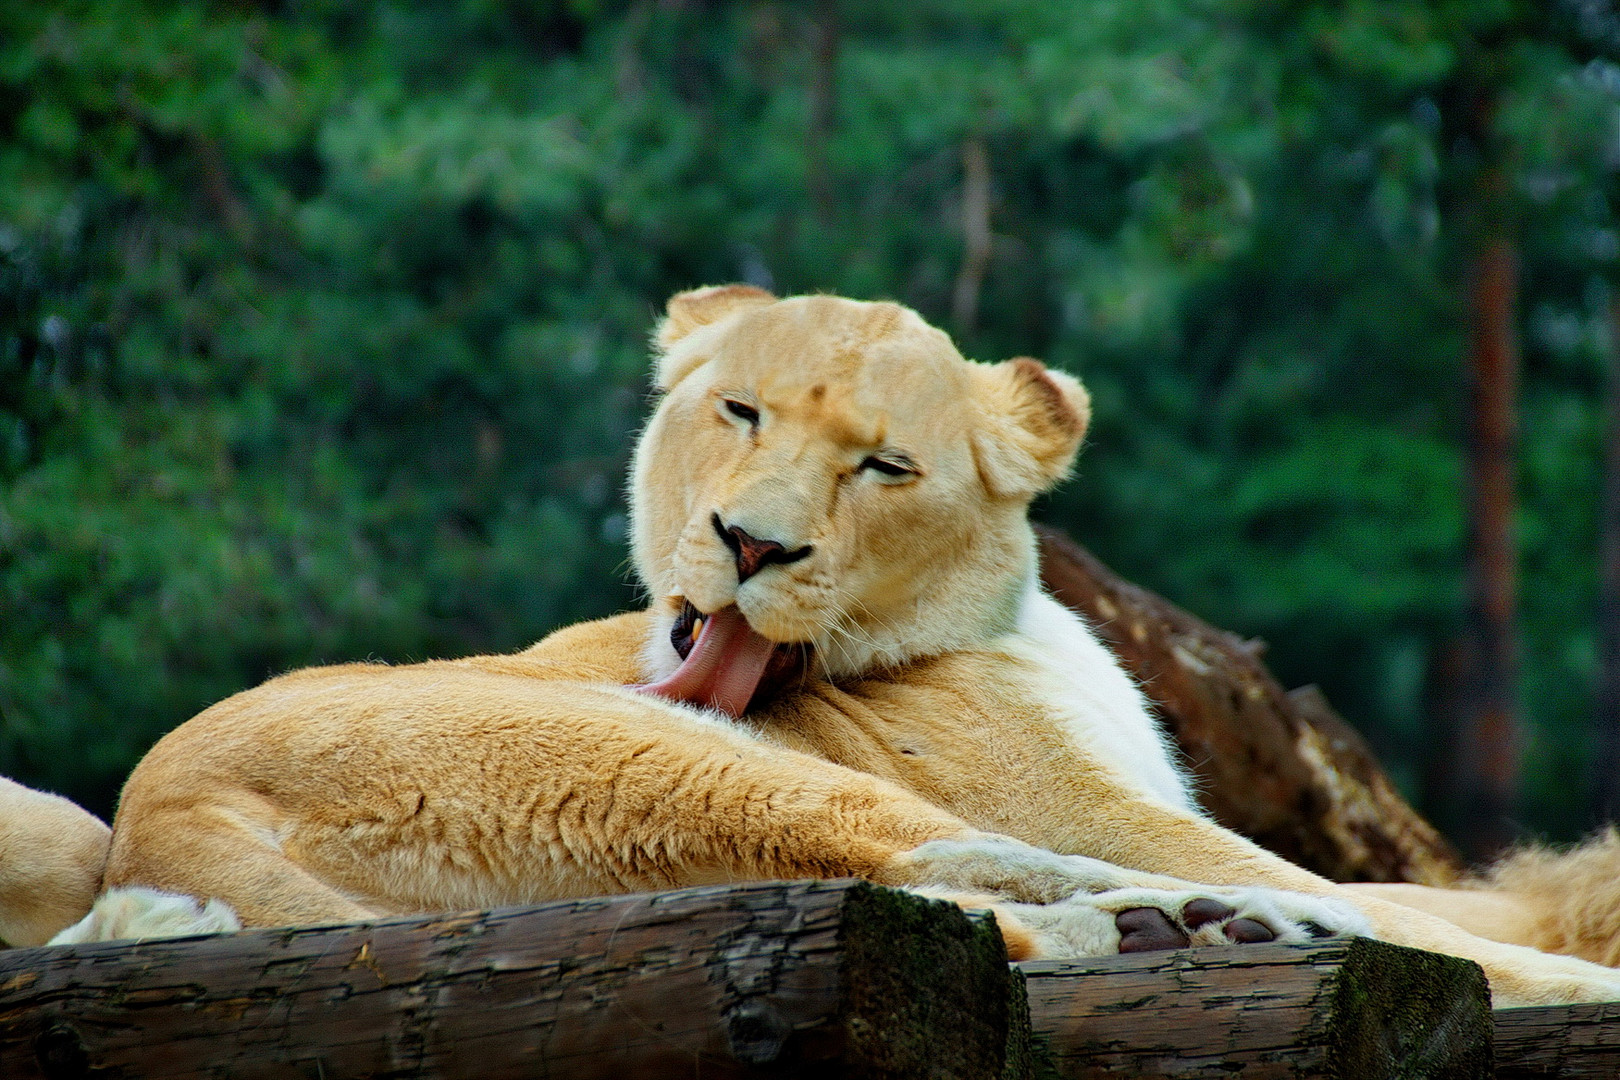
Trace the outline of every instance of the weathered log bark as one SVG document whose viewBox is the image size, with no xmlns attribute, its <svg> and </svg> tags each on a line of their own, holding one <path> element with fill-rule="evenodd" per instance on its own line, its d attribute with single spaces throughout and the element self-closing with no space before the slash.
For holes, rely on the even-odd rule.
<svg viewBox="0 0 1620 1080">
<path fill-rule="evenodd" d="M 1493 1016 L 1498 1080 L 1613 1080 L 1620 1075 L 1620 1005 L 1609 1003 L 1498 1010 Z"/>
<path fill-rule="evenodd" d="M 1315 687 L 1286 692 L 1267 671 L 1251 645 L 1209 625 L 1154 594 L 1119 577 L 1088 552 L 1055 530 L 1040 528 L 1042 578 L 1051 593 L 1086 619 L 1107 640 L 1159 709 L 1199 782 L 1202 802 L 1218 821 L 1305 867 L 1340 881 L 1402 881 L 1443 886 L 1460 876 L 1462 863 L 1443 837 L 1403 800 L 1359 735 L 1336 715 Z"/>
<path fill-rule="evenodd" d="M 1027 977 L 1032 1027 L 1059 1076 L 1073 1080 L 1108 1077 L 1244 1080 L 1314 1076 L 1378 1080 L 1385 1077 L 1480 1078 L 1491 1076 L 1491 1018 L 1484 974 L 1473 962 L 1360 939 L 1342 939 L 1307 945 L 1258 945 L 1019 965 Z"/>
<path fill-rule="evenodd" d="M 847 881 L 749 884 L 352 926 L 261 931 L 192 939 L 14 950 L 0 954 L 0 1075 L 9 1080 L 103 1076 L 184 1078 L 361 1077 L 504 1078 L 842 1075 L 856 1077 L 1029 1075 L 1029 1033 L 1021 980 L 1010 968 L 993 922 L 911 894 Z"/>
</svg>

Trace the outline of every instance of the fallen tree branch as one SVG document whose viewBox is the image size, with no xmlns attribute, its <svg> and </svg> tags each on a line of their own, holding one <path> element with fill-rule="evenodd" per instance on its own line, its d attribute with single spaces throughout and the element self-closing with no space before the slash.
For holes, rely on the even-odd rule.
<svg viewBox="0 0 1620 1080">
<path fill-rule="evenodd" d="M 1159 709 L 1197 778 L 1202 802 L 1218 821 L 1307 868 L 1339 881 L 1402 881 L 1432 885 L 1450 884 L 1464 871 L 1461 860 L 1445 839 L 1404 801 L 1357 732 L 1336 715 L 1314 686 L 1287 692 L 1264 667 L 1251 644 L 1211 626 L 1156 595 L 1117 576 L 1092 555 L 1054 529 L 1040 528 L 1042 578 L 1052 595 L 1083 616 L 1105 638 Z"/>
</svg>

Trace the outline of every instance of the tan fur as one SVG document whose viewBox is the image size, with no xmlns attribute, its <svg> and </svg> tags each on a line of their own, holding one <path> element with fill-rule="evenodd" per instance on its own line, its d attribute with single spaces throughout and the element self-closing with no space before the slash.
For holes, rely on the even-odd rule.
<svg viewBox="0 0 1620 1080">
<path fill-rule="evenodd" d="M 1577 956 L 1612 966 L 1620 964 L 1620 834 L 1612 827 L 1566 853 L 1543 847 L 1530 847 L 1514 853 L 1492 868 L 1484 885 L 1490 892 L 1513 898 L 1535 912 L 1533 934 L 1525 943 L 1542 950 Z"/>
<path fill-rule="evenodd" d="M 1479 877 L 1451 890 L 1411 885 L 1356 885 L 1354 889 L 1430 912 L 1480 936 L 1493 940 L 1581 958 L 1609 966 L 1620 966 L 1620 835 L 1612 826 L 1569 851 L 1533 845 L 1510 853 Z"/>
<path fill-rule="evenodd" d="M 102 822 L 66 799 L 30 789 L 0 776 L 0 941 L 12 946 L 41 945 L 85 914 L 100 888 L 112 831 Z"/>
<path fill-rule="evenodd" d="M 351 665 L 292 673 L 220 703 L 165 737 L 129 778 L 116 823 L 106 882 L 224 900 L 251 926 L 313 922 L 755 878 L 856 875 L 994 906 L 1018 954 L 1104 951 L 1119 944 L 1111 912 L 1152 905 L 1173 916 L 1191 895 L 1218 895 L 1298 941 L 1307 922 L 1473 957 L 1486 966 L 1501 1004 L 1620 998 L 1620 972 L 1488 941 L 1412 908 L 1343 890 L 1216 826 L 1194 808 L 1136 689 L 1087 629 L 1036 590 L 1028 500 L 1066 475 L 1084 433 L 1090 405 L 1078 382 L 1026 358 L 995 366 L 966 363 L 943 334 L 903 307 L 823 297 L 775 298 L 746 286 L 679 294 L 655 335 L 661 401 L 637 446 L 632 471 L 632 553 L 651 600 L 648 610 L 566 629 L 519 654 L 402 666 Z M 735 604 L 756 632 L 810 649 L 814 672 L 736 721 L 626 689 L 667 676 L 678 663 L 668 635 L 683 600 L 708 613 Z M 741 583 L 715 518 L 808 554 Z M 867 466 L 874 457 L 906 466 L 898 477 Z"/>
</svg>

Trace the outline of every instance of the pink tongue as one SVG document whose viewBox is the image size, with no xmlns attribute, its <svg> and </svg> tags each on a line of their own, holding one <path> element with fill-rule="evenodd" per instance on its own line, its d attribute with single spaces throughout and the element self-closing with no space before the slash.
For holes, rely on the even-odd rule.
<svg viewBox="0 0 1620 1080">
<path fill-rule="evenodd" d="M 660 681 L 638 687 L 638 691 L 680 702 L 713 708 L 735 717 L 742 715 L 759 684 L 777 644 L 754 632 L 736 606 L 729 606 L 708 616 L 700 637 L 678 669 Z"/>
</svg>

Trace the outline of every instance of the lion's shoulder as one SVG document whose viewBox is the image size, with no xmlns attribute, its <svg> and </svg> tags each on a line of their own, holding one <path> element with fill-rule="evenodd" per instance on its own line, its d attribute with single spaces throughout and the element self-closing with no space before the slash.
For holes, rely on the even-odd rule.
<svg viewBox="0 0 1620 1080">
<path fill-rule="evenodd" d="M 642 610 L 572 625 L 559 629 L 523 651 L 505 656 L 486 656 L 472 659 L 482 669 L 547 678 L 628 684 L 644 681 L 642 653 L 652 627 L 652 612 Z"/>
</svg>

